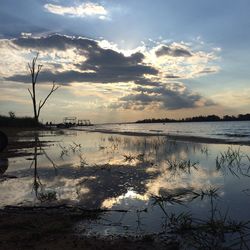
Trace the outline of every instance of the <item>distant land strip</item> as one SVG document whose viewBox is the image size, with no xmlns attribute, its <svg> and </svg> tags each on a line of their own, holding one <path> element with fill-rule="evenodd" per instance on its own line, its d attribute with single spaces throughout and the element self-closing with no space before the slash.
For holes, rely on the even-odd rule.
<svg viewBox="0 0 250 250">
<path fill-rule="evenodd" d="M 182 122 L 208 122 L 227 121 L 250 121 L 250 114 L 249 113 L 245 114 L 240 114 L 236 116 L 232 116 L 226 115 L 222 117 L 216 116 L 218 115 L 199 116 L 179 119 L 159 118 L 160 119 L 153 118 L 145 119 L 136 121 L 135 123 L 163 123 Z"/>
</svg>

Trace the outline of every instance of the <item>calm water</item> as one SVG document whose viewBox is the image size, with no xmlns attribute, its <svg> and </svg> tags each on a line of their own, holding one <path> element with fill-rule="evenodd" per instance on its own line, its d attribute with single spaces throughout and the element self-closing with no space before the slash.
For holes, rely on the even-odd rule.
<svg viewBox="0 0 250 250">
<path fill-rule="evenodd" d="M 250 184 L 249 180 L 250 170 L 250 146 L 230 146 L 226 144 L 206 144 L 172 141 L 163 136 L 133 136 L 115 135 L 77 131 L 67 131 L 63 134 L 42 132 L 38 136 L 40 141 L 51 141 L 48 146 L 42 149 L 40 147 L 29 149 L 31 156 L 2 159 L 2 171 L 7 176 L 16 177 L 0 181 L 0 206 L 10 205 L 73 204 L 80 205 L 89 209 L 95 208 L 126 209 L 127 213 L 115 212 L 109 212 L 102 215 L 99 220 L 89 222 L 83 221 L 77 223 L 75 229 L 78 234 L 90 234 L 107 235 L 122 234 L 129 235 L 167 232 L 171 228 L 169 221 L 178 218 L 183 221 L 186 216 L 198 221 L 217 220 L 222 217 L 229 221 L 233 220 L 247 222 L 250 218 Z M 222 157 L 235 153 L 237 159 L 222 160 Z M 26 132 L 31 141 L 38 135 Z M 227 236 L 230 240 L 234 239 L 231 234 Z M 139 125 L 127 125 L 136 127 Z"/>
<path fill-rule="evenodd" d="M 195 136 L 207 138 L 224 139 L 230 141 L 250 141 L 250 121 L 243 121 L 241 122 L 237 121 L 232 122 L 203 122 L 181 123 L 171 123 L 141 124 L 112 124 L 96 125 L 87 129 L 94 130 L 98 129 L 107 131 L 122 132 L 137 132 L 153 134 L 165 134 L 176 135 Z"/>
</svg>

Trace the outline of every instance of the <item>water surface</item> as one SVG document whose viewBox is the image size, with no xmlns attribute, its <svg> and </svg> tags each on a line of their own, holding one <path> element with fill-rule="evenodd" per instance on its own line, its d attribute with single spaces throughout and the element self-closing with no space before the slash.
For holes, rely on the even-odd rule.
<svg viewBox="0 0 250 250">
<path fill-rule="evenodd" d="M 172 123 L 160 123 L 138 124 L 109 124 L 97 125 L 83 129 L 85 129 L 93 131 L 94 130 L 99 130 L 117 132 L 132 132 L 150 134 L 156 134 L 163 135 L 161 134 L 170 135 L 189 136 L 209 138 L 216 139 L 223 139 L 229 142 L 239 141 L 246 142 L 244 141 L 250 142 L 250 121 L 233 121 L 231 122 L 194 122 Z M 82 127 L 78 127 L 77 129 L 82 129 Z"/>
<path fill-rule="evenodd" d="M 123 213 L 116 211 L 104 213 L 99 219 L 93 222 L 80 221 L 76 226 L 75 230 L 79 233 L 105 235 L 127 235 L 155 233 L 160 233 L 167 231 L 169 227 L 169 220 L 180 215 L 203 221 L 221 218 L 244 222 L 249 220 L 250 194 L 249 170 L 250 166 L 250 146 L 244 146 L 221 144 L 207 144 L 173 141 L 164 136 L 132 136 L 83 132 L 85 131 L 66 131 L 61 134 L 50 132 L 40 132 L 40 134 L 30 134 L 30 140 L 38 140 L 37 147 L 29 149 L 31 156 L 11 158 L 2 167 L 4 175 L 14 177 L 0 181 L 0 206 L 13 205 L 34 205 L 73 204 L 89 209 L 94 209 L 98 208 L 114 210 L 127 210 Z M 236 160 L 231 159 L 222 161 L 225 156 L 232 153 L 237 154 Z M 46 147 L 40 148 L 39 141 L 52 141 Z"/>
</svg>

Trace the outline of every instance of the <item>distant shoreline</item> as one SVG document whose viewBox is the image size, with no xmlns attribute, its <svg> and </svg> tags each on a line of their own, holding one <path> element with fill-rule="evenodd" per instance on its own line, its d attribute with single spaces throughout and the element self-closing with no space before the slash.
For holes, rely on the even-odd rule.
<svg viewBox="0 0 250 250">
<path fill-rule="evenodd" d="M 160 124 L 167 123 L 165 124 L 178 123 L 205 123 L 222 122 L 249 122 L 250 120 L 227 120 L 211 121 L 187 121 L 177 120 L 178 121 L 161 122 L 163 121 L 151 122 L 121 122 L 105 123 L 96 123 L 93 125 L 114 125 L 131 124 Z"/>
<path fill-rule="evenodd" d="M 232 116 L 226 115 L 222 117 L 222 118 L 216 115 L 201 116 L 197 116 L 180 119 L 178 120 L 179 119 L 160 118 L 159 119 L 153 118 L 145 119 L 136 121 L 135 123 L 171 123 L 190 122 L 222 122 L 227 121 L 225 122 L 236 121 L 250 121 L 250 114 L 240 114 L 236 116 Z"/>
</svg>

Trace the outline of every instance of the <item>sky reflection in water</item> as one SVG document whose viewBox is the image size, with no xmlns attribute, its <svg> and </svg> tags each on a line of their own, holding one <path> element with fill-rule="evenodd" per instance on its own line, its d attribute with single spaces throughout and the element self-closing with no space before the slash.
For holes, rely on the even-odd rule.
<svg viewBox="0 0 250 250">
<path fill-rule="evenodd" d="M 211 199 L 207 197 L 193 199 L 194 193 L 199 193 L 203 190 L 214 188 L 218 196 L 214 201 L 216 208 L 223 214 L 227 213 L 232 218 L 245 221 L 249 219 L 250 198 L 248 170 L 250 160 L 245 156 L 250 154 L 250 147 L 244 146 L 235 146 L 215 144 L 203 144 L 187 142 L 168 141 L 166 137 L 160 136 L 140 137 L 132 136 L 114 135 L 71 131 L 64 134 L 51 134 L 47 132 L 40 133 L 39 140 L 52 141 L 43 151 L 38 146 L 36 159 L 32 156 L 27 157 L 9 158 L 7 171 L 5 163 L 5 175 L 19 177 L 6 180 L 0 183 L 1 192 L 0 197 L 1 206 L 12 205 L 55 204 L 59 203 L 76 204 L 88 208 L 127 209 L 129 213 L 120 213 L 114 212 L 103 214 L 100 220 L 90 224 L 88 233 L 112 234 L 117 233 L 141 233 L 160 232 L 164 226 L 163 219 L 166 213 L 180 214 L 182 212 L 189 213 L 198 218 L 207 219 L 211 214 Z M 233 150 L 239 150 L 242 157 L 239 166 L 216 166 L 216 157 L 227 151 L 229 147 Z M 182 204 L 163 202 L 163 209 L 154 198 L 179 193 L 185 193 L 180 198 Z M 78 223 L 77 230 L 86 230 L 87 223 Z M 34 140 L 34 134 L 29 139 Z"/>
</svg>

